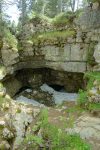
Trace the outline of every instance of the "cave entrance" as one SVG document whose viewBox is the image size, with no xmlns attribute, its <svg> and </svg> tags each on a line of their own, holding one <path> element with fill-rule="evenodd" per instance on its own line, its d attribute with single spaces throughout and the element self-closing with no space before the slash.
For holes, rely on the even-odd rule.
<svg viewBox="0 0 100 150">
<path fill-rule="evenodd" d="M 18 97 L 23 99 L 24 96 L 26 102 L 33 99 L 33 101 L 36 100 L 41 103 L 49 106 L 49 104 L 51 105 L 55 102 L 67 100 L 71 101 L 72 100 L 76 99 L 76 95 L 79 90 L 84 88 L 84 77 L 83 79 L 84 74 L 82 73 L 78 73 L 59 71 L 46 68 L 42 68 L 38 69 L 22 69 L 17 71 L 13 74 L 6 78 L 5 79 L 3 82 L 4 85 L 8 94 L 9 95 L 13 98 Z M 27 90 L 31 90 L 33 92 L 28 93 Z M 41 90 L 42 87 L 42 92 Z M 22 93 L 22 97 L 21 95 Z M 27 101 L 26 99 L 27 97 Z"/>
<path fill-rule="evenodd" d="M 24 86 L 18 90 L 15 94 L 14 97 L 15 97 L 24 91 L 27 91 L 29 94 L 31 92 L 33 88 L 30 86 Z"/>
<path fill-rule="evenodd" d="M 59 92 L 64 91 L 65 91 L 65 90 L 64 86 L 63 86 L 56 84 L 49 84 L 49 86 L 53 88 L 55 90 Z"/>
</svg>

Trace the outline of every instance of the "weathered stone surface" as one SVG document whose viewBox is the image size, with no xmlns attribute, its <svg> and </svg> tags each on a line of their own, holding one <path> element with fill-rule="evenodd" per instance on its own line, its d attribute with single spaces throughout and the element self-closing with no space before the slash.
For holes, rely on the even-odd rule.
<svg viewBox="0 0 100 150">
<path fill-rule="evenodd" d="M 84 44 L 85 45 L 79 44 L 73 44 L 71 47 L 71 61 L 86 61 L 87 60 L 86 56 L 88 49 L 88 45 Z"/>
<path fill-rule="evenodd" d="M 9 140 L 11 143 L 12 148 L 10 149 L 13 149 L 15 150 L 20 144 L 23 140 L 26 134 L 27 127 L 28 127 L 33 121 L 35 125 L 36 121 L 35 118 L 39 115 L 40 111 L 41 108 L 39 107 L 34 107 L 30 105 L 25 105 L 17 103 L 10 98 L 9 101 L 5 101 L 4 105 L 8 105 L 9 103 L 9 107 L 8 109 L 4 108 L 3 111 L 4 113 L 3 118 L 4 119 L 0 118 L 1 129 L 0 127 L 0 133 L 2 133 L 2 138 L 3 138 L 2 140 L 0 135 L 0 149 L 2 149 L 7 150 L 11 148 L 10 147 L 10 146 L 8 142 Z M 6 110 L 6 114 L 5 112 Z M 2 132 L 1 130 L 2 128 Z"/>
<path fill-rule="evenodd" d="M 9 150 L 10 148 L 10 146 L 8 142 L 6 141 L 0 141 L 0 149 L 3 150 Z"/>
<path fill-rule="evenodd" d="M 0 66 L 0 80 L 1 80 L 6 76 L 7 72 L 5 66 Z"/>
<path fill-rule="evenodd" d="M 95 150 L 99 150 L 100 148 L 100 142 L 99 144 L 100 138 L 100 118 L 96 118 L 91 116 L 88 115 L 90 114 L 85 114 L 83 115 L 74 123 L 74 127 L 71 129 L 66 129 L 66 131 L 67 131 L 71 134 L 77 133 L 80 134 L 80 137 L 86 140 L 91 144 L 92 144 L 92 149 Z"/>
<path fill-rule="evenodd" d="M 5 72 L 5 73 L 0 73 L 0 79 L 2 80 L 6 75 L 7 74 L 13 74 L 15 71 L 20 70 L 24 68 L 48 68 L 70 72 L 85 72 L 89 70 L 100 70 L 100 57 L 99 53 L 100 41 L 100 22 L 99 24 L 100 16 L 100 10 L 98 7 L 98 3 L 94 3 L 92 11 L 90 8 L 86 8 L 86 10 L 83 14 L 78 20 L 78 23 L 73 27 L 75 31 L 76 35 L 63 39 L 63 37 L 59 38 L 54 38 L 50 37 L 50 40 L 43 40 L 42 42 L 37 40 L 36 43 L 32 41 L 34 41 L 36 37 L 36 33 L 40 34 L 47 31 L 50 32 L 55 30 L 60 31 L 60 27 L 59 29 L 55 29 L 52 24 L 45 19 L 37 18 L 36 17 L 32 19 L 26 24 L 24 25 L 23 30 L 18 37 L 18 50 L 16 50 L 4 44 L 3 48 L 1 50 L 1 59 L 3 60 L 3 64 L 4 68 L 6 65 Z M 95 43 L 94 52 L 94 57 L 96 62 L 98 63 L 97 66 L 90 66 L 88 59 L 89 56 L 87 56 L 88 52 L 91 48 L 91 43 Z M 67 28 L 66 28 L 62 29 L 61 30 L 67 30 Z M 0 71 L 1 72 L 1 68 Z"/>
<path fill-rule="evenodd" d="M 7 49 L 5 46 L 1 51 L 2 55 L 2 59 L 5 66 L 10 66 L 17 63 L 19 61 L 19 57 L 18 50 L 16 49 Z"/>
<path fill-rule="evenodd" d="M 99 4 L 100 3 L 97 2 L 93 3 L 93 7 L 91 7 L 95 10 L 99 9 Z"/>
<path fill-rule="evenodd" d="M 86 70 L 86 63 L 84 62 L 64 62 L 66 63 L 62 62 L 46 62 L 46 67 L 49 68 L 56 70 L 62 71 L 60 70 L 64 71 L 71 72 L 85 72 Z"/>
<path fill-rule="evenodd" d="M 94 53 L 95 61 L 100 64 L 100 42 L 99 42 L 96 47 Z"/>
<path fill-rule="evenodd" d="M 17 93 L 22 86 L 22 83 L 15 78 L 14 77 L 10 77 L 12 78 L 9 78 L 9 80 L 4 81 L 3 84 L 6 89 L 6 91 L 9 95 L 13 97 L 16 93 L 16 91 Z"/>
<path fill-rule="evenodd" d="M 3 138 L 9 140 L 13 139 L 14 138 L 14 134 L 7 128 L 4 128 L 3 133 Z"/>
<path fill-rule="evenodd" d="M 98 9 L 92 9 L 88 7 L 89 8 L 86 8 L 83 14 L 78 21 L 78 23 L 82 29 L 87 30 L 85 29 L 95 28 L 99 28 L 100 26 L 100 9 L 96 8 Z"/>
</svg>

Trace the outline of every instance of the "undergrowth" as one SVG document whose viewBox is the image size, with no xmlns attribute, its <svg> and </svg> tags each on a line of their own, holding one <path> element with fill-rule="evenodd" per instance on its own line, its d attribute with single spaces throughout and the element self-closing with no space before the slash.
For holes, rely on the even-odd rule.
<svg viewBox="0 0 100 150">
<path fill-rule="evenodd" d="M 48 112 L 45 108 L 44 111 L 43 109 L 39 118 L 39 121 L 37 125 L 33 127 L 33 134 L 31 134 L 27 135 L 26 139 L 24 141 L 23 145 L 24 149 L 25 147 L 30 150 L 33 148 L 34 150 L 38 150 L 42 148 L 44 150 L 48 149 L 49 150 L 90 150 L 90 146 L 83 141 L 79 136 L 80 135 L 73 134 L 75 135 L 70 135 L 66 133 L 62 130 L 56 126 L 53 125 L 49 123 L 48 118 Z"/>
<path fill-rule="evenodd" d="M 94 81 L 98 81 L 96 82 L 100 83 L 100 72 L 88 72 L 86 73 L 85 73 L 84 77 L 87 81 L 87 85 L 85 90 L 79 90 L 78 97 L 77 101 L 79 105 L 86 109 L 91 110 L 95 110 L 99 109 L 100 111 L 100 105 L 98 102 L 97 104 L 92 102 L 91 104 L 88 100 L 88 91 L 92 89 L 93 87 L 93 85 Z"/>
</svg>

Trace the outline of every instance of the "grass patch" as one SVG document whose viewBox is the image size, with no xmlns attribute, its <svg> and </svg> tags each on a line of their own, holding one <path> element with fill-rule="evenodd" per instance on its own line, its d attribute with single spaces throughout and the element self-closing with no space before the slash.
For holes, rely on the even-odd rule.
<svg viewBox="0 0 100 150">
<path fill-rule="evenodd" d="M 39 150 L 42 145 L 42 149 L 47 150 L 45 149 L 56 150 L 83 150 L 81 149 L 86 150 L 90 150 L 90 146 L 82 140 L 79 136 L 80 135 L 73 134 L 75 135 L 69 135 L 62 130 L 58 128 L 59 127 L 53 125 L 48 122 L 48 112 L 46 109 L 42 110 L 39 120 L 39 121 L 38 125 L 33 128 L 34 133 L 27 136 L 25 140 L 24 139 L 24 144 L 22 145 L 27 146 L 28 149 L 34 148 Z M 39 131 L 40 128 L 41 132 L 41 136 L 37 135 L 36 136 L 36 131 Z M 30 145 L 28 144 L 29 142 L 30 144 Z"/>
<path fill-rule="evenodd" d="M 100 104 L 98 103 L 99 104 L 93 103 L 89 103 L 89 106 L 88 107 L 90 111 L 93 110 L 98 110 L 96 111 L 100 110 Z"/>
<path fill-rule="evenodd" d="M 60 42 L 58 41 L 63 40 L 67 39 L 65 40 L 67 40 L 68 37 L 74 37 L 76 34 L 75 30 L 65 30 L 63 31 L 59 31 L 45 32 L 40 34 L 35 37 L 33 37 L 33 42 L 34 44 L 37 43 L 49 42 L 53 42 L 54 43 L 56 41 Z"/>
</svg>

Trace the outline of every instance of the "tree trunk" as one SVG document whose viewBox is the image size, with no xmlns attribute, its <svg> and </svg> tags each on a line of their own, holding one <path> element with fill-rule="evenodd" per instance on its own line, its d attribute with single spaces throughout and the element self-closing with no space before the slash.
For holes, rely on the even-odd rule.
<svg viewBox="0 0 100 150">
<path fill-rule="evenodd" d="M 75 0 L 70 0 L 70 5 L 73 12 L 75 11 L 75 4 L 76 4 Z"/>
</svg>

